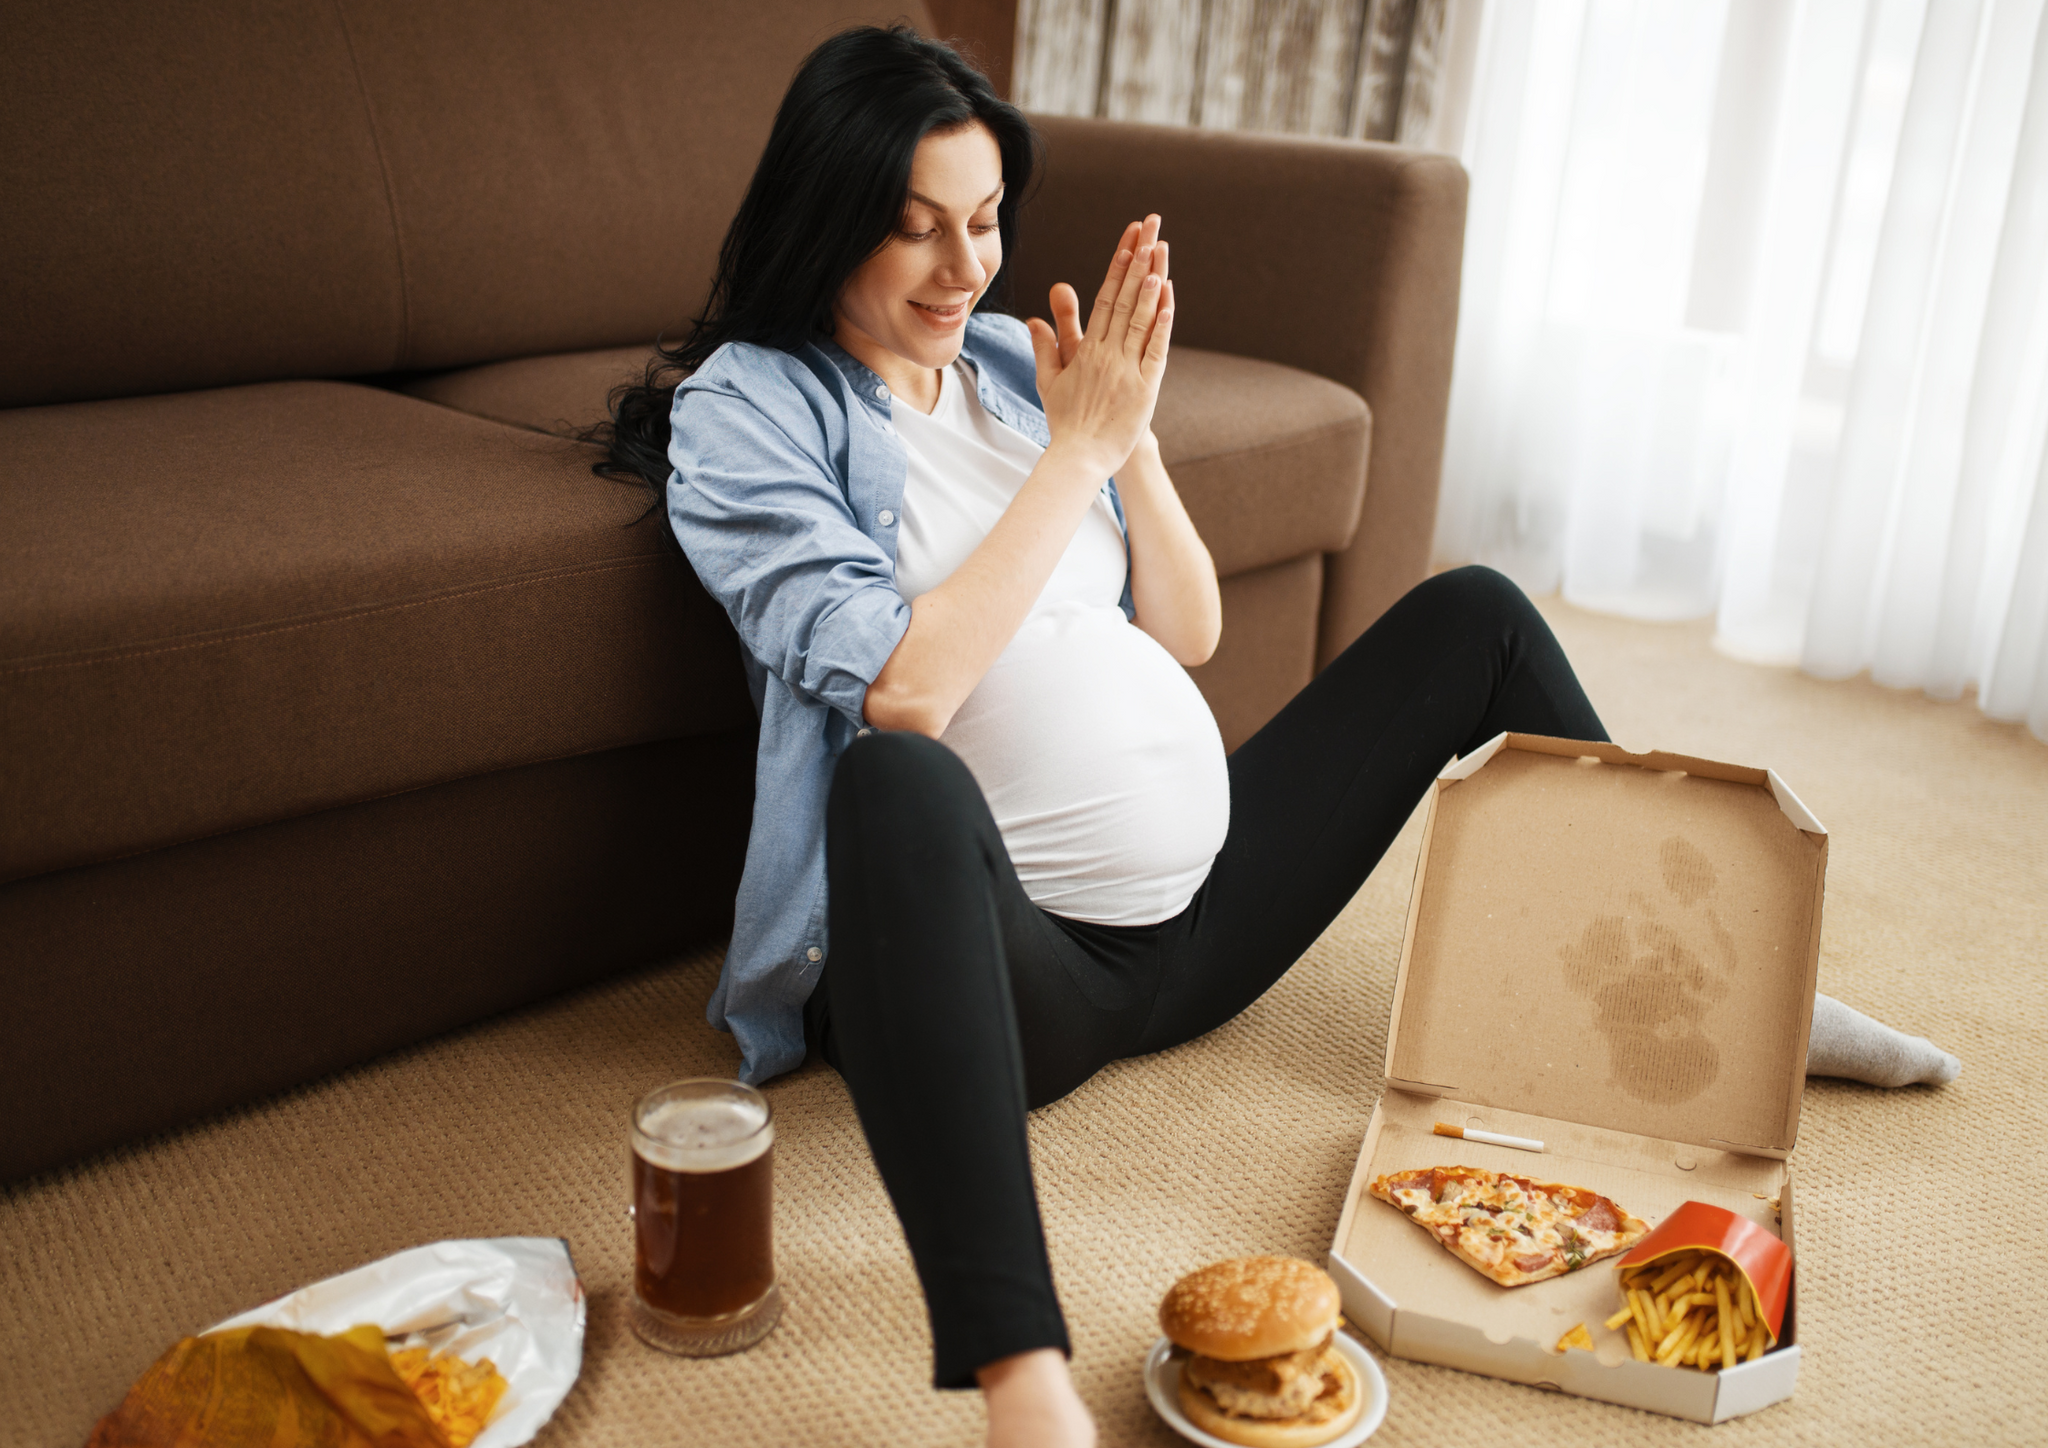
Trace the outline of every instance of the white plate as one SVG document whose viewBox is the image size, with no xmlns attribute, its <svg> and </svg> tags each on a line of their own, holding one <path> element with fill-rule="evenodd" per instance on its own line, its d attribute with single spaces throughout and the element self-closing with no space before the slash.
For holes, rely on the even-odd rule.
<svg viewBox="0 0 2048 1448">
<path fill-rule="evenodd" d="M 1170 1356 L 1173 1344 L 1162 1336 L 1149 1352 L 1143 1369 L 1148 1396 L 1156 1412 L 1183 1437 L 1206 1448 L 1239 1448 L 1195 1426 L 1183 1412 L 1177 1399 L 1181 1364 Z M 1333 1343 L 1356 1370 L 1365 1404 L 1360 1418 L 1352 1428 L 1332 1440 L 1323 1448 L 1356 1448 L 1370 1437 L 1383 1422 L 1388 1406 L 1388 1388 L 1381 1369 L 1362 1345 L 1340 1330 Z"/>
</svg>

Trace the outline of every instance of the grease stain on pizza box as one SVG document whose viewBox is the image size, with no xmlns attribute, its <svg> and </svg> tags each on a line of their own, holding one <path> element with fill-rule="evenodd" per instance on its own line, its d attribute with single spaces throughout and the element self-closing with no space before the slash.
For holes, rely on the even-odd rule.
<svg viewBox="0 0 2048 1448">
<path fill-rule="evenodd" d="M 1785 1159 L 1796 1141 L 1820 933 L 1827 832 L 1783 782 L 1767 770 L 1601 744 L 1506 734 L 1444 770 L 1430 796 L 1391 1014 L 1383 1095 L 1371 1118 L 1328 1260 L 1351 1321 L 1389 1353 L 1704 1422 L 1720 1422 L 1789 1397 L 1797 1381 L 1796 1280 L 1777 1347 L 1760 1359 L 1713 1373 L 1634 1361 L 1624 1334 L 1603 1328 L 1621 1301 L 1612 1258 L 1546 1281 L 1505 1289 L 1464 1264 L 1398 1211 L 1369 1195 L 1374 1177 L 1410 1168 L 1465 1165 L 1593 1189 L 1656 1227 L 1688 1200 L 1719 1205 L 1794 1244 L 1793 1184 Z M 1546 1141 L 1544 1155 L 1432 1135 L 1437 1121 Z M 1587 1324 L 1595 1350 L 1555 1350 L 1574 1323 Z"/>
</svg>

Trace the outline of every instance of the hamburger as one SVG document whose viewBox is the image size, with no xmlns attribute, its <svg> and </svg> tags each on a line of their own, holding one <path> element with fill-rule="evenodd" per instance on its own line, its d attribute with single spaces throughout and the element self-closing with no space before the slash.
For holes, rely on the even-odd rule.
<svg viewBox="0 0 2048 1448">
<path fill-rule="evenodd" d="M 1158 1313 L 1164 1335 L 1189 1354 L 1182 1363 L 1178 1394 L 1181 1409 L 1195 1426 L 1219 1438 L 1251 1448 L 1315 1448 L 1336 1438 L 1360 1420 L 1364 1399 L 1355 1369 L 1333 1343 L 1341 1305 L 1336 1285 L 1326 1273 L 1306 1261 L 1287 1257 L 1260 1256 L 1218 1262 L 1185 1276 L 1169 1290 Z"/>
</svg>

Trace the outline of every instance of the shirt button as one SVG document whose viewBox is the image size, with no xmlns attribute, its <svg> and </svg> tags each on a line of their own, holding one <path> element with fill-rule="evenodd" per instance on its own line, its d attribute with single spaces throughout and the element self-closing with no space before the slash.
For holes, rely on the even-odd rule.
<svg viewBox="0 0 2048 1448">
<path fill-rule="evenodd" d="M 823 952 L 817 947 L 814 946 L 807 949 L 806 954 L 807 960 L 813 963 L 821 961 L 823 957 Z"/>
<path fill-rule="evenodd" d="M 873 727 L 862 727 L 857 730 L 856 738 L 863 738 L 868 737 L 874 733 Z"/>
<path fill-rule="evenodd" d="M 886 385 L 877 385 L 874 391 L 874 395 L 878 401 L 886 402 L 890 400 L 890 392 Z"/>
<path fill-rule="evenodd" d="M 884 509 L 878 515 L 880 524 L 884 526 L 892 525 L 895 521 L 895 515 L 892 510 Z"/>
</svg>

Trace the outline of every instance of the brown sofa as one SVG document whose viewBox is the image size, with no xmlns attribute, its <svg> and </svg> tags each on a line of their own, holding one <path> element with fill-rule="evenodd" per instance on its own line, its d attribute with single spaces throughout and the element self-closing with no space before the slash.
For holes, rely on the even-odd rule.
<svg viewBox="0 0 2048 1448">
<path fill-rule="evenodd" d="M 224 0 L 174 5 L 9 4 L 0 63 L 0 317 L 0 967 L 0 1179 L 11 1179 L 675 952 L 727 929 L 753 790 L 752 719 L 731 630 L 625 487 L 592 477 L 589 449 L 554 434 L 600 414 L 605 390 L 693 312 L 788 75 L 813 44 L 848 23 L 900 14 L 819 2 Z M 1425 571 L 1453 334 L 1465 180 L 1454 162 L 1378 147 L 1044 118 L 1049 164 L 1015 261 L 1021 306 L 1039 305 L 1051 279 L 1088 280 L 1122 220 L 1150 208 L 1166 214 L 1181 288 L 1178 345 L 1157 422 L 1168 460 L 1224 576 L 1225 643 L 1196 677 L 1234 745 Z"/>
</svg>

